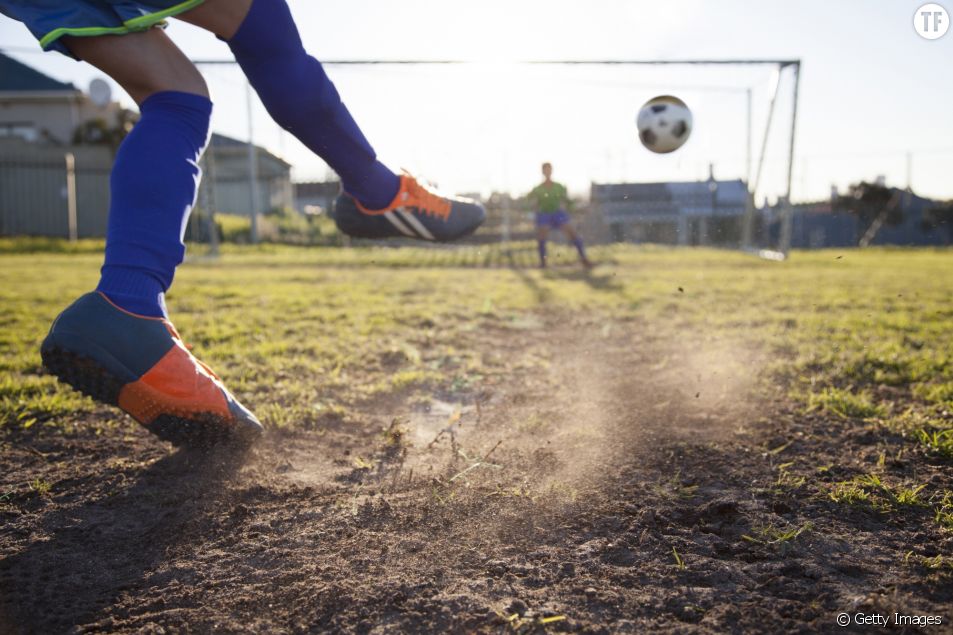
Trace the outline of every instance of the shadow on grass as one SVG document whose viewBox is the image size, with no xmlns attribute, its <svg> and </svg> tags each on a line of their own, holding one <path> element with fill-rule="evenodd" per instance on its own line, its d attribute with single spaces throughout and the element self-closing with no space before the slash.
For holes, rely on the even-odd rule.
<svg viewBox="0 0 953 635">
<path fill-rule="evenodd" d="M 92 623 L 125 592 L 142 593 L 150 575 L 176 551 L 190 548 L 190 544 L 220 522 L 223 484 L 230 480 L 245 461 L 247 452 L 233 449 L 222 449 L 211 452 L 181 450 L 150 465 L 127 487 L 120 481 L 114 492 L 76 507 L 66 502 L 43 518 L 41 533 L 29 536 L 29 543 L 17 554 L 0 561 L 0 633 L 42 633 L 65 632 L 77 625 Z M 104 474 L 102 478 L 115 478 L 117 474 Z"/>
<path fill-rule="evenodd" d="M 577 268 L 579 269 L 567 270 L 548 269 L 545 273 L 546 279 L 559 280 L 567 280 L 584 282 L 594 290 L 609 292 L 620 292 L 624 288 L 612 274 L 600 273 L 591 269 Z"/>
<path fill-rule="evenodd" d="M 543 276 L 546 280 L 557 281 L 580 281 L 586 283 L 594 290 L 606 292 L 620 292 L 624 288 L 615 278 L 614 274 L 599 273 L 595 271 L 578 266 L 571 269 L 549 268 L 543 271 Z M 510 250 L 502 250 L 501 257 L 503 264 L 512 270 L 520 280 L 524 284 L 530 289 L 539 303 L 548 303 L 552 298 L 552 293 L 538 282 L 537 278 L 529 274 L 525 261 L 524 254 Z"/>
<path fill-rule="evenodd" d="M 502 253 L 502 259 L 505 264 L 510 267 L 523 284 L 527 286 L 533 294 L 537 302 L 541 304 L 547 303 L 551 300 L 552 296 L 551 292 L 539 284 L 534 277 L 529 275 L 526 269 L 517 265 L 516 259 L 513 252 L 505 249 Z"/>
<path fill-rule="evenodd" d="M 433 245 L 407 244 L 389 242 L 353 248 L 271 248 L 265 246 L 243 252 L 224 252 L 219 256 L 190 256 L 190 264 L 197 267 L 227 265 L 231 271 L 298 268 L 303 266 L 350 270 L 367 268 L 386 269 L 537 269 L 538 258 L 535 244 L 479 245 L 437 244 Z M 232 259 L 237 254 L 243 255 L 240 260 Z M 287 258 L 296 254 L 302 258 Z"/>
</svg>

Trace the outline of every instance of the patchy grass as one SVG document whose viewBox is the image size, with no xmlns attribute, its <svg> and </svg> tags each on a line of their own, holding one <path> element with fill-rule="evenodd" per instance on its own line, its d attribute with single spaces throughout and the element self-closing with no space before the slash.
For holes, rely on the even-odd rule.
<svg viewBox="0 0 953 635">
<path fill-rule="evenodd" d="M 828 495 L 832 501 L 842 504 L 855 505 L 869 502 L 871 498 L 867 490 L 853 481 L 845 481 L 834 485 Z"/>
<path fill-rule="evenodd" d="M 667 341 L 717 350 L 725 369 L 756 359 L 765 412 L 718 422 L 726 408 L 704 390 L 681 391 L 694 364 L 666 368 L 666 359 L 638 361 L 672 385 L 644 419 L 667 420 L 669 404 L 684 398 L 698 400 L 699 418 L 680 417 L 688 433 L 692 426 L 721 425 L 733 431 L 709 445 L 693 438 L 678 450 L 694 457 L 683 480 L 678 455 L 659 454 L 651 482 L 612 474 L 626 495 L 598 491 L 601 452 L 574 465 L 551 467 L 542 451 L 531 465 L 545 476 L 539 487 L 518 477 L 481 491 L 480 480 L 513 469 L 523 455 L 492 438 L 478 447 L 450 445 L 448 469 L 416 476 L 425 501 L 388 489 L 392 506 L 408 505 L 406 518 L 455 539 L 454 530 L 483 514 L 510 518 L 506 539 L 554 527 L 574 539 L 601 525 L 613 553 L 585 555 L 586 562 L 612 566 L 650 554 L 689 588 L 707 588 L 712 567 L 738 558 L 829 560 L 833 544 L 871 541 L 898 560 L 913 546 L 918 576 L 947 574 L 952 556 L 944 539 L 953 529 L 953 501 L 949 478 L 953 349 L 953 258 L 942 250 L 889 250 L 797 253 L 786 263 L 770 263 L 728 251 L 622 246 L 592 249 L 600 266 L 589 274 L 572 265 L 572 251 L 554 248 L 555 268 L 533 270 L 533 244 L 520 244 L 507 254 L 497 246 L 438 249 L 226 247 L 218 260 L 195 260 L 182 267 L 168 301 L 173 320 L 194 349 L 271 428 L 314 431 L 314 435 L 279 435 L 280 440 L 332 441 L 334 466 L 355 482 L 376 481 L 420 443 L 398 422 L 372 430 L 374 442 L 338 447 L 342 430 L 366 428 L 368 404 L 390 416 L 393 405 L 450 402 L 478 410 L 482 390 L 505 386 L 505 399 L 539 398 L 495 422 L 528 437 L 550 437 L 571 450 L 583 433 L 561 436 L 548 396 L 586 397 L 581 385 L 533 386 L 535 376 L 567 363 L 549 348 L 513 345 L 545 339 L 541 329 L 555 314 L 567 327 L 559 345 L 601 371 L 607 366 L 584 358 L 585 341 L 598 340 L 597 354 L 625 346 L 627 335 L 637 331 L 648 352 L 664 358 Z M 63 479 L 58 466 L 75 457 L 75 441 L 59 454 L 29 447 L 45 426 L 58 426 L 55 437 L 81 426 L 112 426 L 122 416 L 72 392 L 42 373 L 37 349 L 52 319 L 69 301 L 95 285 L 101 258 L 95 251 L 29 253 L 30 245 L 0 244 L 0 300 L 0 441 L 37 464 L 0 489 L 0 511 L 29 520 L 22 509 L 72 502 L 71 492 L 102 481 Z M 347 525 L 312 524 L 318 556 L 329 526 L 354 542 L 382 529 L 352 488 L 327 500 L 328 510 L 348 510 Z M 317 495 L 281 483 L 272 513 L 294 498 L 316 518 Z M 563 615 L 551 615 L 501 615 L 513 628 L 540 629 Z M 288 466 L 302 462 L 301 478 L 324 479 L 291 445 Z M 572 511 L 569 529 L 543 505 L 547 500 Z M 386 557 L 376 555 L 346 564 L 350 573 Z M 459 575 L 478 580 L 484 563 L 477 561 Z M 259 514 L 259 490 L 252 488 L 247 513 Z M 456 409 L 445 426 L 474 422 Z M 624 411 L 605 408 L 592 415 L 618 419 Z M 609 598 L 594 583 L 591 604 Z M 727 491 L 723 511 L 711 498 Z M 660 447 L 648 444 L 640 462 Z M 599 513 L 575 515 L 576 505 Z M 114 465 L 93 455 L 93 466 Z M 622 401 L 630 411 L 644 405 Z M 210 511 L 220 526 L 221 509 Z M 814 572 L 808 585 L 822 584 Z"/>
<path fill-rule="evenodd" d="M 750 542 L 767 545 L 785 545 L 793 541 L 802 535 L 813 530 L 813 523 L 807 522 L 799 526 L 785 527 L 781 528 L 770 525 L 762 526 L 756 529 L 754 536 L 745 534 L 742 538 Z"/>
<path fill-rule="evenodd" d="M 849 481 L 845 481 L 834 484 L 828 493 L 829 498 L 835 502 L 850 505 L 866 504 L 883 513 L 888 513 L 906 507 L 925 507 L 927 504 L 920 495 L 925 488 L 926 484 L 914 485 L 901 484 L 897 485 L 890 485 L 877 474 L 866 474 L 854 478 Z"/>
<path fill-rule="evenodd" d="M 947 459 L 953 459 L 953 428 L 950 429 L 929 431 L 924 429 L 918 430 L 917 437 L 921 444 L 933 452 Z"/>
<path fill-rule="evenodd" d="M 881 405 L 875 403 L 868 392 L 855 393 L 848 389 L 833 387 L 827 387 L 816 393 L 808 395 L 808 404 L 810 408 L 819 409 L 839 416 L 843 418 L 858 418 L 863 419 L 877 417 L 883 417 L 886 413 L 886 409 Z"/>
<path fill-rule="evenodd" d="M 179 330 L 238 393 L 273 425 L 310 427 L 327 416 L 345 417 L 348 405 L 373 395 L 419 386 L 460 391 L 487 377 L 507 374 L 507 354 L 479 357 L 466 346 L 468 332 L 488 326 L 518 332 L 538 328 L 534 313 L 554 308 L 602 313 L 608 320 L 647 320 L 677 338 L 684 329 L 744 341 L 744 346 L 772 354 L 772 377 L 780 377 L 808 407 L 844 418 L 888 418 L 897 395 L 877 392 L 884 385 L 908 394 L 914 413 L 949 422 L 953 379 L 953 308 L 949 307 L 953 261 L 944 250 L 872 250 L 864 251 L 795 253 L 788 263 L 768 263 L 737 253 L 698 249 L 617 246 L 593 249 L 593 256 L 603 264 L 590 275 L 568 265 L 541 272 L 507 266 L 532 264 L 532 244 L 516 244 L 506 253 L 497 246 L 450 249 L 225 247 L 222 258 L 185 264 L 167 301 Z M 47 253 L 36 254 L 36 241 L 4 240 L 0 250 L 0 425 L 28 425 L 103 410 L 41 374 L 37 348 L 51 320 L 68 300 L 95 286 L 100 260 L 97 243 L 41 245 Z M 940 431 L 925 444 L 944 455 L 949 437 Z M 555 260 L 572 263 L 572 253 L 556 249 Z"/>
<path fill-rule="evenodd" d="M 948 584 L 953 577 L 953 558 L 942 554 L 932 556 L 908 554 L 905 559 L 908 564 L 912 564 L 918 566 L 924 570 L 927 575 L 927 579 L 933 581 L 938 584 Z"/>
<path fill-rule="evenodd" d="M 807 481 L 806 475 L 799 475 L 790 471 L 789 468 L 795 464 L 792 461 L 778 466 L 778 476 L 775 485 L 778 489 L 785 489 L 796 490 L 804 486 Z"/>
<path fill-rule="evenodd" d="M 924 400 L 948 409 L 953 409 L 953 382 L 939 383 L 935 381 L 929 381 L 928 377 L 925 383 L 921 383 L 916 386 L 916 394 Z"/>
<path fill-rule="evenodd" d="M 936 494 L 934 498 L 934 519 L 939 526 L 944 529 L 953 532 L 953 491 L 943 491 Z"/>
<path fill-rule="evenodd" d="M 47 496 L 50 492 L 53 484 L 40 478 L 35 478 L 29 485 L 31 490 L 35 492 L 40 496 Z"/>
</svg>

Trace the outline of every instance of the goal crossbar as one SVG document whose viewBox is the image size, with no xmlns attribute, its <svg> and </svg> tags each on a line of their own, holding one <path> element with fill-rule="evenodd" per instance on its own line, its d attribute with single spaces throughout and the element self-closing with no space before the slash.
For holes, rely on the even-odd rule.
<svg viewBox="0 0 953 635">
<path fill-rule="evenodd" d="M 795 143 L 796 139 L 801 59 L 765 59 L 751 58 L 747 59 L 606 59 L 584 60 L 565 59 L 561 60 L 527 60 L 505 61 L 505 65 L 530 66 L 701 66 L 775 66 L 779 74 L 789 67 L 793 71 L 793 83 L 792 111 L 787 158 L 785 191 L 781 217 L 782 221 L 778 247 L 782 256 L 786 256 L 790 248 L 792 227 L 792 205 L 791 200 Z M 478 65 L 486 63 L 500 63 L 495 61 L 443 59 L 332 59 L 321 61 L 324 66 L 407 66 Z M 749 188 L 749 201 L 745 216 L 743 231 L 744 236 L 742 248 L 752 250 L 753 197 L 755 192 Z M 777 85 L 771 101 L 770 113 L 765 127 L 761 158 L 759 164 L 763 162 L 765 148 L 770 131 L 777 94 Z M 200 65 L 235 65 L 235 60 L 196 59 L 194 63 Z M 249 134 L 251 137 L 251 124 L 249 120 Z"/>
</svg>

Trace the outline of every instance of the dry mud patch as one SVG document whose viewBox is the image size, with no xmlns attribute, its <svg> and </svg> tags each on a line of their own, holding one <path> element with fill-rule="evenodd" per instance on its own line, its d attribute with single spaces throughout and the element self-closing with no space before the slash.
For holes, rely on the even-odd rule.
<svg viewBox="0 0 953 635">
<path fill-rule="evenodd" d="M 944 613 L 952 601 L 949 586 L 930 584 L 895 557 L 917 529 L 844 514 L 827 501 L 777 488 L 779 457 L 769 450 L 796 439 L 786 452 L 823 453 L 833 462 L 849 452 L 847 431 L 802 415 L 756 380 L 764 360 L 733 342 L 671 339 L 639 321 L 606 324 L 548 313 L 531 329 L 498 324 L 470 333 L 460 345 L 492 354 L 505 349 L 514 363 L 512 372 L 461 391 L 414 389 L 353 405 L 354 419 L 310 431 L 276 430 L 258 447 L 245 454 L 172 452 L 125 420 L 103 430 L 96 418 L 117 418 L 105 410 L 71 436 L 44 429 L 6 434 L 0 454 L 0 633 L 102 632 L 559 632 L 786 632 L 831 630 L 838 611 L 882 609 Z M 797 538 L 776 543 L 764 537 L 764 528 L 805 529 Z M 47 493 L 28 486 L 37 479 L 52 485 Z"/>
</svg>

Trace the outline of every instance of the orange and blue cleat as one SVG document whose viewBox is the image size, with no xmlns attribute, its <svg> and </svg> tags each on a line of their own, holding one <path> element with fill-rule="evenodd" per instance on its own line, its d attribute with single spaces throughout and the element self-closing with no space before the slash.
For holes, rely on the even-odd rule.
<svg viewBox="0 0 953 635">
<path fill-rule="evenodd" d="M 44 366 L 62 381 L 98 401 L 117 406 L 157 436 L 176 445 L 206 446 L 224 442 L 247 444 L 260 437 L 264 429 L 257 418 L 231 395 L 214 372 L 192 354 L 168 319 L 140 316 L 120 309 L 100 292 L 83 295 L 57 317 L 40 348 Z"/>
<path fill-rule="evenodd" d="M 446 242 L 456 240 L 471 234 L 484 222 L 486 215 L 484 207 L 477 202 L 466 198 L 444 196 L 421 184 L 411 175 L 405 174 L 400 177 L 400 189 L 388 207 L 378 210 L 369 210 L 347 193 L 340 194 L 334 203 L 333 216 L 337 226 L 342 232 L 352 237 L 373 239 L 399 237 L 438 242 Z"/>
</svg>

